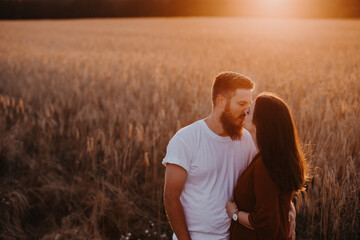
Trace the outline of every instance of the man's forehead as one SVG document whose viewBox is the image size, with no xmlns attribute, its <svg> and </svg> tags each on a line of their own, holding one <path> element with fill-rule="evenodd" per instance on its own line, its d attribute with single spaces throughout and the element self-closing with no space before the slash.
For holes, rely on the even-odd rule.
<svg viewBox="0 0 360 240">
<path fill-rule="evenodd" d="M 233 100 L 238 101 L 252 101 L 252 90 L 248 89 L 237 89 L 234 93 L 233 98 L 232 96 Z"/>
</svg>

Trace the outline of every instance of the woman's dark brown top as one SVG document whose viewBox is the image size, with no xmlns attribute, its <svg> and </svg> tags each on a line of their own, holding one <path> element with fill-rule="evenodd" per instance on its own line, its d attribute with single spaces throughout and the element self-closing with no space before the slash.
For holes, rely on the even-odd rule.
<svg viewBox="0 0 360 240">
<path fill-rule="evenodd" d="M 255 230 L 251 230 L 242 225 L 238 222 L 232 221 L 230 229 L 230 240 L 241 239 L 288 239 L 289 233 L 289 227 L 288 216 L 290 208 L 290 203 L 292 196 L 292 192 L 281 192 L 275 183 L 271 178 L 267 170 L 261 157 L 258 154 L 239 179 L 234 191 L 234 200 L 239 210 L 249 213 L 248 219 L 250 223 Z"/>
</svg>

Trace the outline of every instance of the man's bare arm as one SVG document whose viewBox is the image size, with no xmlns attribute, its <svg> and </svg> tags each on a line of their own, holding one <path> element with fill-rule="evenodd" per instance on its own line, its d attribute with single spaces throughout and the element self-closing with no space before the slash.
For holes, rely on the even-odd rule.
<svg viewBox="0 0 360 240">
<path fill-rule="evenodd" d="M 296 238 L 296 234 L 295 230 L 296 226 L 296 212 L 295 207 L 292 201 L 290 204 L 289 218 L 290 226 L 289 237 L 291 240 L 295 240 Z"/>
<path fill-rule="evenodd" d="M 187 174 L 186 170 L 179 166 L 174 164 L 167 164 L 165 172 L 164 199 L 164 204 L 167 216 L 171 226 L 174 232 L 179 240 L 191 240 L 188 230 L 182 205 L 180 201 L 180 196 L 182 192 L 187 178 Z"/>
</svg>

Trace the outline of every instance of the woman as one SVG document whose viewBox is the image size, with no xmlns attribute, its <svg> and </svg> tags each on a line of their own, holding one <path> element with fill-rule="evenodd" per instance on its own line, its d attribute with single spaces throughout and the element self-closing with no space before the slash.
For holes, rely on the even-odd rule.
<svg viewBox="0 0 360 240">
<path fill-rule="evenodd" d="M 288 216 L 291 202 L 294 192 L 301 190 L 304 186 L 305 180 L 306 165 L 304 156 L 301 150 L 293 119 L 288 107 L 282 99 L 271 93 L 261 93 L 252 104 L 245 120 L 245 127 L 251 134 L 259 152 L 239 179 L 234 191 L 234 202 L 228 202 L 226 207 L 229 216 L 233 219 L 230 229 L 230 239 L 289 239 L 289 225 Z"/>
</svg>

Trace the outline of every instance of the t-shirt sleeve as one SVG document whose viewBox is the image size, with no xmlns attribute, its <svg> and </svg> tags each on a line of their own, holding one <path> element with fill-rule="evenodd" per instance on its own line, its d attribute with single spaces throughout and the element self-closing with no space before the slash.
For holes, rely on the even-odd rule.
<svg viewBox="0 0 360 240">
<path fill-rule="evenodd" d="M 254 212 L 249 213 L 248 219 L 250 223 L 259 234 L 266 238 L 274 239 L 279 231 L 280 223 L 280 218 L 278 206 L 279 202 L 279 191 L 277 187 L 271 178 L 264 164 L 262 162 L 256 164 L 254 171 L 254 184 L 255 202 Z"/>
<path fill-rule="evenodd" d="M 191 150 L 190 148 L 183 139 L 179 135 L 175 135 L 170 141 L 167 147 L 166 155 L 162 162 L 162 163 L 165 167 L 167 163 L 174 164 L 175 164 L 183 168 L 188 172 L 189 172 L 192 158 Z"/>
</svg>

